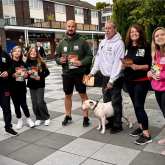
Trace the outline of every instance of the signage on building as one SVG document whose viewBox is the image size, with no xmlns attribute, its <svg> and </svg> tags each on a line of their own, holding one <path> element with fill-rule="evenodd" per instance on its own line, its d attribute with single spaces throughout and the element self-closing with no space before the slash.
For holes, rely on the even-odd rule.
<svg viewBox="0 0 165 165">
<path fill-rule="evenodd" d="M 88 39 L 92 39 L 92 35 L 86 35 L 84 36 Z M 99 37 L 97 35 L 93 35 L 93 39 L 97 39 Z M 80 37 L 83 37 L 83 35 L 80 35 Z"/>
<path fill-rule="evenodd" d="M 28 33 L 28 37 L 32 39 L 32 38 L 35 39 L 50 39 L 54 38 L 54 34 L 52 33 Z"/>
</svg>

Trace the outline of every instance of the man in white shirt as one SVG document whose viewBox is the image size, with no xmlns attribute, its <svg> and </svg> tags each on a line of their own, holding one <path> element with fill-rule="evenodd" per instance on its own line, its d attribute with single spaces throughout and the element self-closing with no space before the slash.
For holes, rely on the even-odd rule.
<svg viewBox="0 0 165 165">
<path fill-rule="evenodd" d="M 46 56 L 44 48 L 41 46 L 40 47 L 40 42 L 37 42 L 37 48 L 43 60 L 45 56 L 45 60 L 46 58 Z"/>
<path fill-rule="evenodd" d="M 115 116 L 107 119 L 109 121 L 106 125 L 106 128 L 112 128 L 110 132 L 111 134 L 115 134 L 123 130 L 121 118 L 122 118 L 122 98 L 121 94 L 122 84 L 122 79 L 120 74 L 121 70 L 121 63 L 122 65 L 120 58 L 124 58 L 125 47 L 121 36 L 117 31 L 117 25 L 115 21 L 109 20 L 105 25 L 105 34 L 106 36 L 104 40 L 100 43 L 98 52 L 95 59 L 94 65 L 92 69 L 90 75 L 89 73 L 88 78 L 92 77 L 99 69 L 103 75 L 103 89 L 108 88 L 107 92 L 104 94 L 103 99 L 105 103 L 111 101 L 112 101 L 112 105 L 114 109 L 114 112 Z"/>
</svg>

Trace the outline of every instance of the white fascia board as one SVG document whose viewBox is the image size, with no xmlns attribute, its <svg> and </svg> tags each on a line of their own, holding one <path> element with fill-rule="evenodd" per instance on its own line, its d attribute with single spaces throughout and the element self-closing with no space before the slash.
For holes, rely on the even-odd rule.
<svg viewBox="0 0 165 165">
<path fill-rule="evenodd" d="M 54 29 L 50 28 L 52 29 L 44 28 L 39 28 L 29 27 L 15 26 L 4 26 L 4 29 L 7 30 L 23 30 L 34 31 L 38 32 L 36 31 L 45 32 L 61 32 L 66 33 L 66 30 L 64 29 Z M 91 33 L 95 34 L 105 34 L 105 32 L 97 31 L 87 31 L 77 30 L 75 31 L 79 33 L 82 33 L 93 34 Z"/>
</svg>

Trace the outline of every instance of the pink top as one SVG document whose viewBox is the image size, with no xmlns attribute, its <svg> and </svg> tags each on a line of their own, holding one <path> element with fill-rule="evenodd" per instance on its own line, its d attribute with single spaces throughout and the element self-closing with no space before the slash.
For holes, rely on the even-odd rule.
<svg viewBox="0 0 165 165">
<path fill-rule="evenodd" d="M 165 91 L 165 56 L 163 57 L 161 58 L 160 54 L 160 51 L 157 52 L 159 53 L 157 53 L 155 62 L 158 62 L 159 60 L 159 63 L 163 65 L 163 68 L 160 74 L 160 80 L 158 80 L 158 81 L 152 78 L 148 78 L 151 82 L 152 88 L 157 91 Z M 162 59 L 160 61 L 160 58 Z"/>
</svg>

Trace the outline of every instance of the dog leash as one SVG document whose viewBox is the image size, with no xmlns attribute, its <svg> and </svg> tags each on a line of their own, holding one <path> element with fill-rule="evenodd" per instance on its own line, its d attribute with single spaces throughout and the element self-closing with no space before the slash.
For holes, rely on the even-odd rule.
<svg viewBox="0 0 165 165">
<path fill-rule="evenodd" d="M 109 88 L 105 88 L 103 91 L 103 94 L 100 99 L 97 100 L 95 105 L 92 110 L 93 111 L 94 111 L 98 104 L 101 99 L 104 95 L 108 89 Z"/>
</svg>

